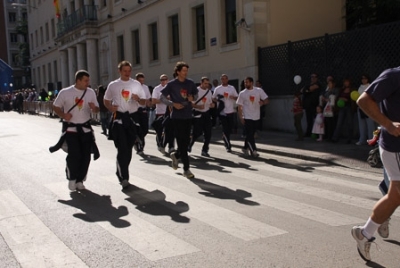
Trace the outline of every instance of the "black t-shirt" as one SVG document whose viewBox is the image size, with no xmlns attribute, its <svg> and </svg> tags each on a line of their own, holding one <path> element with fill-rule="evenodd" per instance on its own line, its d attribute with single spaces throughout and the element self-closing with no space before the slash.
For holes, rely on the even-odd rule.
<svg viewBox="0 0 400 268">
<path fill-rule="evenodd" d="M 382 113 L 386 115 L 391 121 L 396 122 L 400 122 L 400 67 L 395 68 L 386 70 L 367 88 L 365 92 L 371 96 L 376 102 L 382 104 L 380 105 Z M 382 127 L 379 144 L 386 150 L 392 152 L 400 152 L 400 137 L 396 137 L 388 133 L 386 129 Z"/>
</svg>

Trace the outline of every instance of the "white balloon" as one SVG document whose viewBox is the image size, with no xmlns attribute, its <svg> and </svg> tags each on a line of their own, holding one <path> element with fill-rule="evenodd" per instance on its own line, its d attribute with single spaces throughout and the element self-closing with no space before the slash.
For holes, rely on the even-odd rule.
<svg viewBox="0 0 400 268">
<path fill-rule="evenodd" d="M 298 85 L 299 84 L 300 84 L 302 79 L 301 76 L 297 75 L 294 77 L 294 83 Z"/>
</svg>

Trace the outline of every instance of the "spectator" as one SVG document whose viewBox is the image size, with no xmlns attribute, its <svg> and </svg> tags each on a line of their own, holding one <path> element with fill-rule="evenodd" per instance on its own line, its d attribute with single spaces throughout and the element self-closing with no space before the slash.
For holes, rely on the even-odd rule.
<svg viewBox="0 0 400 268">
<path fill-rule="evenodd" d="M 301 123 L 303 115 L 303 110 L 301 98 L 301 92 L 298 90 L 297 90 L 294 95 L 294 97 L 292 111 L 294 115 L 294 125 L 296 129 L 297 135 L 296 141 L 302 141 L 304 135 L 302 125 Z"/>
<path fill-rule="evenodd" d="M 306 112 L 307 127 L 305 135 L 305 137 L 310 137 L 312 131 L 314 120 L 316 113 L 316 106 L 318 105 L 321 88 L 321 86 L 318 80 L 318 76 L 315 72 L 311 74 L 311 79 L 310 84 L 302 88 L 303 98 L 303 106 Z"/>
<path fill-rule="evenodd" d="M 366 145 L 368 139 L 372 139 L 373 135 L 373 131 L 375 130 L 375 124 L 372 119 L 370 119 L 359 107 L 357 110 L 358 119 L 359 131 L 359 139 L 356 145 Z M 358 90 L 358 92 L 360 95 L 367 89 L 370 84 L 370 80 L 368 75 L 364 74 L 361 78 L 361 84 Z"/>
<path fill-rule="evenodd" d="M 330 140 L 331 140 L 334 132 L 335 131 L 337 115 L 336 110 L 336 102 L 338 95 L 338 90 L 336 87 L 336 83 L 333 78 L 332 76 L 328 76 L 327 81 L 327 87 L 320 97 L 320 105 L 324 110 L 326 106 L 329 103 L 332 113 L 330 114 L 325 114 L 324 117 L 325 135 L 325 139 Z"/>
<path fill-rule="evenodd" d="M 347 134 L 347 144 L 351 143 L 351 141 L 353 134 L 353 117 L 352 108 L 351 91 L 352 91 L 351 87 L 351 83 L 350 79 L 343 79 L 343 86 L 338 96 L 337 107 L 338 105 L 338 119 L 334 133 L 332 137 L 332 142 L 337 142 L 342 134 L 342 127 L 345 126 Z"/>
</svg>

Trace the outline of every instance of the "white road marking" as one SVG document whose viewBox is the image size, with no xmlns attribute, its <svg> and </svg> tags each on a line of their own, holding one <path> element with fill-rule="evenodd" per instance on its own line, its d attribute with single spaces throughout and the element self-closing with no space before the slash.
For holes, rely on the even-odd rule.
<svg viewBox="0 0 400 268">
<path fill-rule="evenodd" d="M 30 267 L 34 268 L 43 267 L 87 267 L 87 265 L 79 258 L 34 214 L 29 209 L 12 191 L 8 190 L 0 191 L 0 232 L 3 237 L 22 267 Z"/>
</svg>

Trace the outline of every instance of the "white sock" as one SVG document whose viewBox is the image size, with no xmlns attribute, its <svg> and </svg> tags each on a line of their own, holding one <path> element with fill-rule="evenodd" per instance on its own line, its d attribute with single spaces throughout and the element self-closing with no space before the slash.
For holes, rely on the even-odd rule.
<svg viewBox="0 0 400 268">
<path fill-rule="evenodd" d="M 367 239 L 371 239 L 381 224 L 378 224 L 374 222 L 371 218 L 369 218 L 365 225 L 362 228 L 362 233 Z"/>
</svg>

